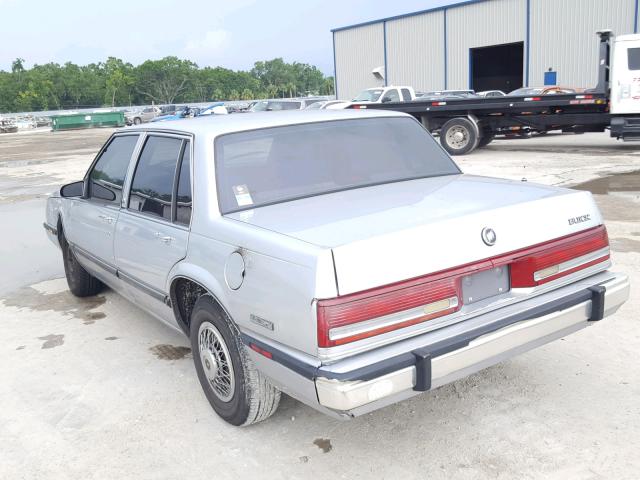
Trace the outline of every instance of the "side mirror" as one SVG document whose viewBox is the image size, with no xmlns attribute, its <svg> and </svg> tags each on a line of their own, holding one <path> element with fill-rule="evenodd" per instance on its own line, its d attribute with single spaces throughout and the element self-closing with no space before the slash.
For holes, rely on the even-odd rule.
<svg viewBox="0 0 640 480">
<path fill-rule="evenodd" d="M 60 190 L 60 196 L 64 198 L 79 197 L 83 196 L 84 190 L 84 181 L 78 181 L 62 186 Z"/>
</svg>

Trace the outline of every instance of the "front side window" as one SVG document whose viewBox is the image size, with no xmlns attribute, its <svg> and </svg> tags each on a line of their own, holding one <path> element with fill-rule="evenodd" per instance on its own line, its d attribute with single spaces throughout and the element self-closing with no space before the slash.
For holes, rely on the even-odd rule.
<svg viewBox="0 0 640 480">
<path fill-rule="evenodd" d="M 403 101 L 411 101 L 411 94 L 409 90 L 405 88 L 401 90 Z"/>
<path fill-rule="evenodd" d="M 150 136 L 146 141 L 140 156 L 133 178 L 128 208 L 146 214 L 163 218 L 169 221 L 172 219 L 171 212 L 173 188 L 176 167 L 183 140 L 176 138 L 157 136 Z"/>
<path fill-rule="evenodd" d="M 246 209 L 344 190 L 420 178 L 460 173 L 458 168 L 423 127 L 411 117 L 381 117 L 302 124 L 227 134 L 218 137 L 215 142 L 215 163 L 219 205 L 223 214 Z"/>
<path fill-rule="evenodd" d="M 628 70 L 640 70 L 640 48 L 627 48 Z"/>
<path fill-rule="evenodd" d="M 122 195 L 122 189 L 131 158 L 139 137 L 138 135 L 127 135 L 125 136 L 117 136 L 111 139 L 107 146 L 102 152 L 99 158 L 95 164 L 90 174 L 89 181 L 89 195 L 92 200 L 120 205 Z"/>
</svg>

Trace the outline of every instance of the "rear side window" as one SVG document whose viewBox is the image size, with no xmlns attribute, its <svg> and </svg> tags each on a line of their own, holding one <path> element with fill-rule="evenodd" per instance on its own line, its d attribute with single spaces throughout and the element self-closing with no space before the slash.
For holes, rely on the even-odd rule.
<svg viewBox="0 0 640 480">
<path fill-rule="evenodd" d="M 222 214 L 290 200 L 344 190 L 420 178 L 460 173 L 456 165 L 416 120 L 405 117 L 380 117 L 301 124 L 227 134 L 217 138 L 215 142 L 215 162 L 218 197 Z"/>
<path fill-rule="evenodd" d="M 176 204 L 176 223 L 188 226 L 190 223 L 192 207 L 191 176 L 190 143 L 187 141 L 182 158 L 178 178 Z"/>
<path fill-rule="evenodd" d="M 628 48 L 627 52 L 628 60 L 628 70 L 640 70 L 640 48 Z"/>
<path fill-rule="evenodd" d="M 411 95 L 408 89 L 404 88 L 401 90 L 403 101 L 411 101 Z"/>
<path fill-rule="evenodd" d="M 119 205 L 122 197 L 122 189 L 131 158 L 139 137 L 138 135 L 129 135 L 125 136 L 117 136 L 113 138 L 102 152 L 93 169 L 90 174 L 89 194 L 91 199 L 103 202 L 111 203 Z"/>
<path fill-rule="evenodd" d="M 165 219 L 169 221 L 172 219 L 172 199 L 174 180 L 178 158 L 181 151 L 183 140 L 176 138 L 156 136 L 150 136 L 146 141 L 142 151 L 134 174 L 129 197 L 129 209 Z"/>
</svg>

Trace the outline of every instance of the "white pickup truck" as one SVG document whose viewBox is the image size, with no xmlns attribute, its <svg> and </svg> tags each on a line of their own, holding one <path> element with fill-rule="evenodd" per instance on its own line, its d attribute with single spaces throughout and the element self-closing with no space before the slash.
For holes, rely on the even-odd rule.
<svg viewBox="0 0 640 480">
<path fill-rule="evenodd" d="M 414 89 L 408 86 L 388 86 L 384 87 L 368 88 L 359 93 L 352 101 L 360 103 L 383 103 L 407 101 L 411 101 L 416 99 L 416 95 Z"/>
</svg>

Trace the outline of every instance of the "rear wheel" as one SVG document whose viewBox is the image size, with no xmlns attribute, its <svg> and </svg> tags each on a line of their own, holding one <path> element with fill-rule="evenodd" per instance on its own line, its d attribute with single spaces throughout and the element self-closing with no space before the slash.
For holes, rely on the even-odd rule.
<svg viewBox="0 0 640 480">
<path fill-rule="evenodd" d="M 96 278 L 90 275 L 78 262 L 76 257 L 63 234 L 60 237 L 60 244 L 62 249 L 64 268 L 68 286 L 73 295 L 80 297 L 86 297 L 95 295 L 102 290 L 103 284 Z"/>
<path fill-rule="evenodd" d="M 449 120 L 445 123 L 440 130 L 440 142 L 444 149 L 451 155 L 462 155 L 473 151 L 477 146 L 479 140 L 476 127 L 472 121 L 466 118 L 460 117 Z"/>
<path fill-rule="evenodd" d="M 258 371 L 246 352 L 237 329 L 209 296 L 202 296 L 196 302 L 191 315 L 190 334 L 194 363 L 200 383 L 209 402 L 219 416 L 232 425 L 241 426 L 259 422 L 271 416 L 277 409 L 280 399 L 280 392 Z"/>
</svg>

